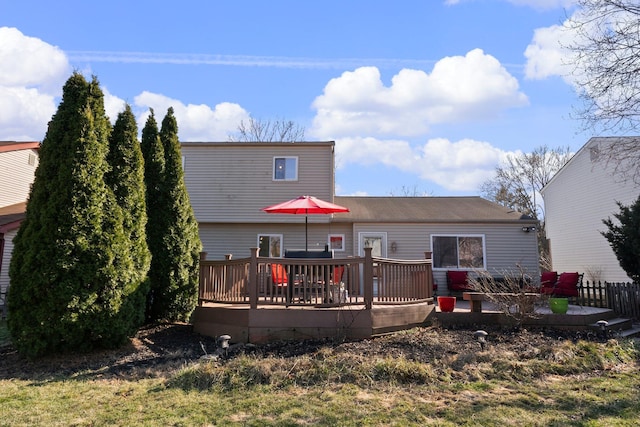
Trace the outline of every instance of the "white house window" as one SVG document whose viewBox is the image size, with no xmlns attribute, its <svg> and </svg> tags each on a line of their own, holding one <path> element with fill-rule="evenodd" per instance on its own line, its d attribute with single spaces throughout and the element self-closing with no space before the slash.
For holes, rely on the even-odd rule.
<svg viewBox="0 0 640 427">
<path fill-rule="evenodd" d="M 480 235 L 460 235 L 456 236 L 446 235 L 437 235 L 432 237 L 432 245 L 433 267 L 443 269 L 453 269 L 457 268 L 466 269 L 485 269 L 484 242 L 484 236 Z"/>
<path fill-rule="evenodd" d="M 282 257 L 282 241 L 283 237 L 282 234 L 258 234 L 258 243 L 259 251 L 258 256 L 263 257 L 268 257 L 277 258 Z"/>
<path fill-rule="evenodd" d="M 329 250 L 340 251 L 344 251 L 345 249 L 344 245 L 345 235 L 343 234 L 329 234 L 328 237 L 328 246 Z"/>
<path fill-rule="evenodd" d="M 298 157 L 275 157 L 273 162 L 274 166 L 273 176 L 273 180 L 278 181 L 296 181 L 298 178 Z"/>
</svg>

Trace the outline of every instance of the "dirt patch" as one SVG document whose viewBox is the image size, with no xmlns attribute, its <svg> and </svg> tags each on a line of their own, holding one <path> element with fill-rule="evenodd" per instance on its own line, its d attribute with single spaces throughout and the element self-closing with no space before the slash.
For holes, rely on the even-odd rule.
<svg viewBox="0 0 640 427">
<path fill-rule="evenodd" d="M 216 352 L 218 345 L 214 338 L 202 336 L 193 332 L 190 324 L 165 324 L 142 328 L 129 344 L 118 349 L 98 351 L 82 354 L 70 354 L 51 356 L 33 360 L 24 359 L 11 345 L 0 348 L 0 379 L 20 379 L 43 380 L 65 377 L 86 378 L 136 378 L 167 377 L 180 368 Z M 471 349 L 479 349 L 479 345 L 473 333 L 477 328 L 449 329 L 437 327 L 422 327 L 370 339 L 353 341 L 342 341 L 331 339 L 279 342 L 259 346 L 234 344 L 223 358 L 229 358 L 241 353 L 248 353 L 258 356 L 295 357 L 317 351 L 329 345 L 334 351 L 353 353 L 371 357 L 404 357 L 411 360 L 426 362 L 467 352 Z M 557 340 L 598 339 L 594 336 L 586 337 L 584 333 L 547 330 L 505 330 L 484 328 L 489 332 L 486 345 L 498 348 L 506 354 L 512 354 L 516 359 L 526 357 Z"/>
</svg>

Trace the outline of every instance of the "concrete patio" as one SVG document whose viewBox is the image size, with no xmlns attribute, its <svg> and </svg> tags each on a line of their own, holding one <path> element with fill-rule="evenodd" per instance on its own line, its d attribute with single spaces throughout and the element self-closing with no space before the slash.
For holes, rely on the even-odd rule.
<svg viewBox="0 0 640 427">
<path fill-rule="evenodd" d="M 523 320 L 523 325 L 554 328 L 568 330 L 588 330 L 597 328 L 596 322 L 605 319 L 608 323 L 607 329 L 620 332 L 621 336 L 626 336 L 640 333 L 640 326 L 634 325 L 631 319 L 619 318 L 614 311 L 609 309 L 575 305 L 570 304 L 566 314 L 558 314 L 552 313 L 547 304 L 543 302 L 536 305 L 533 316 Z M 453 312 L 442 312 L 437 305 L 433 314 L 439 323 L 445 327 L 469 325 L 502 325 L 507 326 L 517 324 L 516 319 L 500 311 L 497 305 L 489 301 L 484 301 L 482 313 L 471 312 L 469 301 L 457 299 Z"/>
</svg>

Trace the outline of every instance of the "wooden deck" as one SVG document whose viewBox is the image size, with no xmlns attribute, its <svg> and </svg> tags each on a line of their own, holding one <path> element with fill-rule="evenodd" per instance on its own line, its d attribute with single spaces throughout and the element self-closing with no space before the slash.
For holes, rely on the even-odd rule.
<svg viewBox="0 0 640 427">
<path fill-rule="evenodd" d="M 278 340 L 329 337 L 364 338 L 421 325 L 428 321 L 434 311 L 432 266 L 429 252 L 423 260 L 393 260 L 372 257 L 370 248 L 365 249 L 365 256 L 340 259 L 306 259 L 262 258 L 257 256 L 258 248 L 253 248 L 251 258 L 234 260 L 229 255 L 225 261 L 207 261 L 205 253 L 201 258 L 199 302 L 194 313 L 193 322 L 195 331 L 208 336 L 230 335 L 234 342 L 259 343 Z"/>
<path fill-rule="evenodd" d="M 260 343 L 281 340 L 333 337 L 338 338 L 368 338 L 378 335 L 410 328 L 428 323 L 435 310 L 432 300 L 410 304 L 374 305 L 368 310 L 364 304 L 339 305 L 291 306 L 287 307 L 263 304 L 253 310 L 247 305 L 207 303 L 197 307 L 194 316 L 194 330 L 204 335 L 216 337 L 225 334 L 231 335 L 234 342 L 243 342 Z"/>
<path fill-rule="evenodd" d="M 436 321 L 443 326 L 474 327 L 481 325 L 515 325 L 518 320 L 501 312 L 489 301 L 484 301 L 481 312 L 472 312 L 469 301 L 457 299 L 454 312 L 441 312 L 434 302 L 432 269 L 430 253 L 425 253 L 425 260 L 391 260 L 371 257 L 371 251 L 367 250 L 364 257 L 353 257 L 342 259 L 294 259 L 257 257 L 257 248 L 253 248 L 251 258 L 234 260 L 229 255 L 226 260 L 216 261 L 206 260 L 206 253 L 201 258 L 199 301 L 193 317 L 194 331 L 209 336 L 231 335 L 233 342 L 261 343 L 270 341 L 327 337 L 361 339 L 432 323 Z M 538 304 L 534 315 L 523 320 L 523 325 L 564 329 L 591 329 L 598 320 L 608 320 L 612 328 L 631 329 L 631 320 L 617 318 L 614 310 L 570 304 L 567 314 L 554 314 L 543 304 Z M 270 271 L 275 262 L 286 270 L 287 286 L 278 286 Z M 337 278 L 336 269 L 342 271 L 341 278 Z"/>
</svg>

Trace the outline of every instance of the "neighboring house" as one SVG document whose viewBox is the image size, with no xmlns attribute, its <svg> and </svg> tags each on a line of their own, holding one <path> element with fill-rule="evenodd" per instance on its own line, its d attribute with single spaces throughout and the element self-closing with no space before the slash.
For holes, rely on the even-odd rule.
<svg viewBox="0 0 640 427">
<path fill-rule="evenodd" d="M 200 236 L 208 259 L 223 259 L 226 253 L 237 257 L 249 257 L 251 247 L 261 247 L 260 256 L 283 256 L 285 249 L 305 249 L 305 215 L 266 214 L 262 208 L 303 195 L 310 195 L 350 208 L 350 213 L 329 215 L 308 215 L 308 249 L 323 249 L 327 244 L 338 258 L 361 255 L 365 246 L 372 246 L 374 256 L 402 259 L 422 259 L 426 252 L 433 252 L 434 277 L 442 291 L 446 289 L 445 272 L 449 269 L 483 269 L 494 275 L 516 272 L 520 268 L 535 279 L 539 275 L 536 233 L 531 230 L 537 225 L 536 220 L 479 197 L 334 197 L 334 141 L 324 142 L 281 143 L 247 142 L 200 143 L 190 142 L 181 144 L 184 159 L 185 181 L 200 229 Z"/>
<path fill-rule="evenodd" d="M 0 141 L 0 294 L 5 295 L 9 285 L 8 271 L 13 247 L 13 239 L 25 215 L 26 203 L 38 163 L 38 156 L 39 142 L 24 142 Z"/>
<path fill-rule="evenodd" d="M 595 137 L 590 139 L 550 181 L 541 191 L 544 199 L 546 236 L 549 241 L 551 258 L 553 269 L 559 271 L 577 271 L 583 273 L 586 280 L 594 281 L 626 282 L 631 280 L 621 268 L 617 259 L 607 240 L 601 234 L 607 227 L 601 222 L 619 211 L 616 201 L 628 205 L 634 202 L 640 194 L 640 187 L 630 182 L 623 182 L 612 175 L 605 162 L 601 160 L 600 151 L 620 138 Z"/>
</svg>

